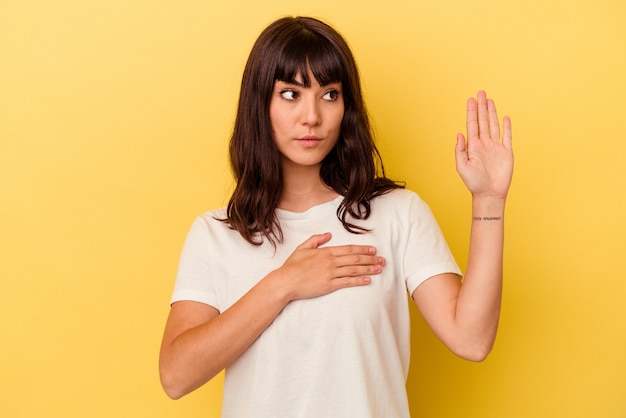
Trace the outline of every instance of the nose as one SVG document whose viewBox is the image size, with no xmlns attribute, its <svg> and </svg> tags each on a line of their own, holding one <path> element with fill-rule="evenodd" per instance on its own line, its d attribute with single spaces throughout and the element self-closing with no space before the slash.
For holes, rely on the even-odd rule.
<svg viewBox="0 0 626 418">
<path fill-rule="evenodd" d="M 311 97 L 306 100 L 303 100 L 303 108 L 302 112 L 303 124 L 309 126 L 318 126 L 321 122 L 321 116 L 318 102 L 315 97 Z"/>
</svg>

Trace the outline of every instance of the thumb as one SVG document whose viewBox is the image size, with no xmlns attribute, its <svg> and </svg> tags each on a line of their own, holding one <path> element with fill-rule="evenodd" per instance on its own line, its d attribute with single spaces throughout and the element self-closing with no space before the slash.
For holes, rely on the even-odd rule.
<svg viewBox="0 0 626 418">
<path fill-rule="evenodd" d="M 460 133 L 457 134 L 457 139 L 456 143 L 455 150 L 457 154 L 462 153 L 466 153 L 466 141 L 464 135 Z"/>
<path fill-rule="evenodd" d="M 314 249 L 328 242 L 331 238 L 331 234 L 327 232 L 327 233 L 313 235 L 297 247 L 299 249 Z"/>
<path fill-rule="evenodd" d="M 462 162 L 466 161 L 468 157 L 467 152 L 467 146 L 465 138 L 462 133 L 457 134 L 457 139 L 455 147 L 455 153 L 456 161 L 457 165 Z"/>
</svg>

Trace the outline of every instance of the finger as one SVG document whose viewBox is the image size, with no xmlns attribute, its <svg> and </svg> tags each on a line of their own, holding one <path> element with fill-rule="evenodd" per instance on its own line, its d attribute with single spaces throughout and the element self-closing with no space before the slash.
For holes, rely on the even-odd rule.
<svg viewBox="0 0 626 418">
<path fill-rule="evenodd" d="M 351 287 L 362 286 L 367 285 L 371 283 L 371 278 L 367 276 L 360 276 L 356 277 L 342 277 L 332 280 L 331 283 L 332 291 L 344 288 Z"/>
<path fill-rule="evenodd" d="M 376 252 L 376 248 L 372 246 L 356 245 L 341 245 L 343 246 L 328 247 L 328 248 L 333 256 L 338 257 L 346 256 L 363 254 L 368 255 L 374 255 Z"/>
<path fill-rule="evenodd" d="M 339 268 L 343 267 L 372 266 L 381 266 L 385 264 L 385 259 L 382 257 L 370 255 L 356 254 L 350 254 L 337 257 L 334 257 L 334 265 Z"/>
<path fill-rule="evenodd" d="M 459 173 L 467 163 L 469 157 L 467 149 L 467 144 L 464 136 L 460 132 L 457 136 L 457 140 L 455 148 L 455 159 L 456 169 Z"/>
<path fill-rule="evenodd" d="M 478 124 L 479 131 L 478 136 L 483 139 L 489 137 L 489 121 L 488 117 L 487 104 L 486 93 L 483 91 L 479 91 L 477 97 Z"/>
<path fill-rule="evenodd" d="M 493 140 L 500 141 L 500 130 L 498 117 L 496 109 L 495 104 L 492 99 L 487 99 L 487 108 L 490 127 L 490 135 Z"/>
<path fill-rule="evenodd" d="M 382 270 L 382 265 L 367 265 L 365 266 L 347 266 L 336 269 L 335 272 L 336 278 L 351 277 L 368 277 L 368 276 L 380 274 Z"/>
<path fill-rule="evenodd" d="M 509 117 L 505 115 L 503 122 L 503 129 L 504 127 L 503 136 L 503 143 L 504 147 L 508 149 L 512 149 L 512 132 L 511 121 Z"/>
<path fill-rule="evenodd" d="M 457 139 L 455 147 L 455 153 L 457 162 L 463 161 L 467 159 L 467 146 L 465 138 L 462 133 L 458 133 L 457 135 Z"/>
<path fill-rule="evenodd" d="M 328 242 L 331 238 L 331 234 L 329 233 L 320 234 L 314 235 L 309 238 L 297 247 L 297 249 L 314 249 Z"/>
<path fill-rule="evenodd" d="M 469 98 L 467 104 L 467 117 L 466 122 L 468 141 L 474 139 L 478 138 L 479 132 L 478 118 L 477 107 L 477 101 L 473 98 Z"/>
</svg>

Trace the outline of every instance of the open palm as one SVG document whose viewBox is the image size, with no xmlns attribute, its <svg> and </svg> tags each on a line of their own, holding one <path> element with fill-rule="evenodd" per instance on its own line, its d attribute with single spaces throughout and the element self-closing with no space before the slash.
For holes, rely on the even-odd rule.
<svg viewBox="0 0 626 418">
<path fill-rule="evenodd" d="M 466 186 L 474 197 L 485 197 L 506 198 L 511 181 L 513 168 L 513 160 L 511 122 L 508 117 L 504 117 L 502 139 L 496 109 L 493 100 L 487 98 L 484 91 L 480 91 L 476 99 L 470 98 L 467 104 L 467 141 L 464 135 L 459 133 L 457 137 L 456 154 L 456 168 Z"/>
</svg>

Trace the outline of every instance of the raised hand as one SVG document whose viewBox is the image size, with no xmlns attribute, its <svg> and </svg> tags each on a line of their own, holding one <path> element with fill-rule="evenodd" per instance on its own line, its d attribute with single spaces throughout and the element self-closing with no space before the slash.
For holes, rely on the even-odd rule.
<svg viewBox="0 0 626 418">
<path fill-rule="evenodd" d="M 456 153 L 456 168 L 466 186 L 474 197 L 481 197 L 506 198 L 512 177 L 513 161 L 511 122 L 508 117 L 504 117 L 502 139 L 497 112 L 493 100 L 487 98 L 484 91 L 479 91 L 476 99 L 470 98 L 467 103 L 467 140 L 460 132 L 457 136 Z"/>
<path fill-rule="evenodd" d="M 384 258 L 375 255 L 376 250 L 373 246 L 351 245 L 320 247 L 331 239 L 331 234 L 314 235 L 301 244 L 275 273 L 280 273 L 291 290 L 290 295 L 291 300 L 317 297 L 345 287 L 361 286 L 369 284 L 371 280 L 370 276 L 381 272 L 385 262 Z"/>
</svg>

